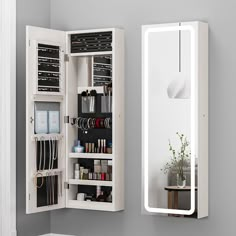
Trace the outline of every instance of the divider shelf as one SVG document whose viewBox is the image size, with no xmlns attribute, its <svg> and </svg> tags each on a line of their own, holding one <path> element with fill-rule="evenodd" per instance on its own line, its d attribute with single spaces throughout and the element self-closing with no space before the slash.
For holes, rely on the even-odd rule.
<svg viewBox="0 0 236 236">
<path fill-rule="evenodd" d="M 82 209 L 93 210 L 110 211 L 114 211 L 113 206 L 114 206 L 113 203 L 104 202 L 88 201 L 69 200 L 68 200 L 68 204 L 67 207 L 70 208 L 75 208 Z"/>
<path fill-rule="evenodd" d="M 113 158 L 113 154 L 99 153 L 69 153 L 69 158 L 76 158 L 91 159 L 99 159 L 112 160 Z"/>
<path fill-rule="evenodd" d="M 73 179 L 69 179 L 69 184 L 74 185 L 83 185 L 98 186 L 105 186 L 112 187 L 113 183 L 112 185 L 112 181 L 107 181 L 91 180 L 83 180 Z"/>
</svg>

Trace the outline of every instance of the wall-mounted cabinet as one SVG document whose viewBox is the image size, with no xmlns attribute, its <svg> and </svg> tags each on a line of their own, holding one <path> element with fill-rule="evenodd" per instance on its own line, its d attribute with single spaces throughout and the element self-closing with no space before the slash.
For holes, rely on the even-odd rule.
<svg viewBox="0 0 236 236">
<path fill-rule="evenodd" d="M 27 56 L 26 128 L 26 213 L 33 213 L 62 208 L 71 208 L 110 211 L 124 210 L 124 32 L 120 29 L 104 29 L 67 32 L 28 26 L 27 31 L 26 52 Z"/>
<path fill-rule="evenodd" d="M 201 218 L 208 216 L 208 24 L 200 22 L 186 22 L 180 23 L 143 26 L 142 33 L 142 61 L 143 65 L 142 86 L 142 142 L 143 186 L 142 190 L 143 210 L 146 213 L 155 214 L 157 213 L 169 215 Z"/>
</svg>

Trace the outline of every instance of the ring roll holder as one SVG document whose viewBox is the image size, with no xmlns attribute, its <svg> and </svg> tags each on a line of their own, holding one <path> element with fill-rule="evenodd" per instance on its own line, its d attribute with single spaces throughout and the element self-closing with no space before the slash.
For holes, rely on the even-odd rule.
<svg viewBox="0 0 236 236">
<path fill-rule="evenodd" d="M 38 73 L 37 77 L 38 81 L 37 86 L 36 93 L 58 93 L 62 92 L 61 83 L 61 72 L 62 70 L 60 60 L 60 48 L 59 46 L 43 44 L 38 44 L 38 49 L 37 47 L 38 55 Z"/>
</svg>

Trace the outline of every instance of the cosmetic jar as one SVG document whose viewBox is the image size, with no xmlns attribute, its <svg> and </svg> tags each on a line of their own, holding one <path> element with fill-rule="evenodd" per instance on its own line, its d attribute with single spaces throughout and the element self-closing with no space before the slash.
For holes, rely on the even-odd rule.
<svg viewBox="0 0 236 236">
<path fill-rule="evenodd" d="M 86 194 L 84 193 L 78 193 L 77 196 L 77 200 L 80 201 L 84 201 L 86 196 Z"/>
</svg>

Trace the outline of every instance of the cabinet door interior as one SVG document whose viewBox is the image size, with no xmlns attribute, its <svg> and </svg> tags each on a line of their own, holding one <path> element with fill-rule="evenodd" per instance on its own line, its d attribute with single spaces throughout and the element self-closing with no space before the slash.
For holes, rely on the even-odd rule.
<svg viewBox="0 0 236 236">
<path fill-rule="evenodd" d="M 195 119 L 197 110 L 196 62 L 195 35 L 194 28 L 189 25 L 181 24 L 173 24 L 154 26 L 144 26 L 143 29 L 143 171 L 143 193 L 144 207 L 147 212 L 156 213 L 162 213 L 172 215 L 193 215 L 195 211 L 195 197 L 197 190 L 197 163 L 196 152 L 197 132 Z"/>
<path fill-rule="evenodd" d="M 65 178 L 65 129 L 64 125 L 65 103 L 65 80 L 64 71 L 65 35 L 64 31 L 59 31 L 30 26 L 28 26 L 26 37 L 27 42 L 26 47 L 26 140 L 26 213 L 32 213 L 41 212 L 65 207 L 65 192 L 63 183 Z"/>
</svg>

